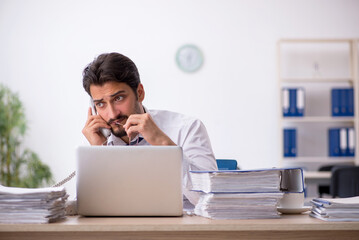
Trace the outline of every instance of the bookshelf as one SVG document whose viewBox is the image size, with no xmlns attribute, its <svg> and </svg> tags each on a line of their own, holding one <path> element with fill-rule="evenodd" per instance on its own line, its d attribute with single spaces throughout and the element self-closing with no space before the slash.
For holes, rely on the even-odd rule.
<svg viewBox="0 0 359 240">
<path fill-rule="evenodd" d="M 358 71 L 359 67 L 358 56 L 359 43 L 358 39 L 283 39 L 278 42 L 277 48 L 278 64 L 278 90 L 280 97 L 279 126 L 280 146 L 280 160 L 279 165 L 282 167 L 301 167 L 309 171 L 317 171 L 320 166 L 340 164 L 359 165 L 359 105 L 359 88 Z M 347 129 L 354 129 L 355 156 L 330 156 L 329 130 L 334 128 Z M 332 89 L 343 89 L 352 88 L 354 92 L 354 116 L 342 116 L 338 117 L 332 116 Z M 283 110 L 288 104 L 285 100 L 288 94 L 282 89 L 300 89 L 304 91 L 304 112 L 303 116 L 283 116 Z M 284 138 L 288 139 L 288 133 L 284 133 L 284 129 L 295 129 L 295 156 L 285 156 Z"/>
</svg>

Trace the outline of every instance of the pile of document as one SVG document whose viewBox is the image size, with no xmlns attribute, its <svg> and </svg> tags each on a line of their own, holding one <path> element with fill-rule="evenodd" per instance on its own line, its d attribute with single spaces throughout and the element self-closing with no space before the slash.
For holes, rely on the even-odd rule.
<svg viewBox="0 0 359 240">
<path fill-rule="evenodd" d="M 212 192 L 278 192 L 280 189 L 280 170 L 253 170 L 249 171 L 237 170 L 230 171 L 190 171 L 193 186 L 193 190 L 199 190 L 207 193 Z"/>
<path fill-rule="evenodd" d="M 310 216 L 323 220 L 328 221 L 359 221 L 359 196 L 356 197 L 344 198 L 327 199 L 321 198 L 316 198 L 311 201 L 311 203 L 313 206 Z"/>
<path fill-rule="evenodd" d="M 278 201 L 284 196 L 280 190 L 281 174 L 280 170 L 271 169 L 269 170 L 259 170 L 243 171 L 239 170 L 231 171 L 190 171 L 193 187 L 192 191 L 200 191 L 200 198 L 194 209 L 194 214 L 213 219 L 245 219 L 268 218 L 275 218 L 279 217 L 277 210 Z"/>
<path fill-rule="evenodd" d="M 53 222 L 64 219 L 66 217 L 65 210 L 65 204 L 68 196 L 64 187 L 38 188 L 24 188 L 6 187 L 0 185 L 0 223 L 46 223 Z"/>
<path fill-rule="evenodd" d="M 268 218 L 275 218 L 279 216 L 277 212 L 277 206 L 278 200 L 283 197 L 283 193 L 209 193 L 207 194 L 201 194 L 200 200 L 196 205 L 194 211 L 195 214 L 201 216 L 214 219 L 245 219 Z"/>
</svg>

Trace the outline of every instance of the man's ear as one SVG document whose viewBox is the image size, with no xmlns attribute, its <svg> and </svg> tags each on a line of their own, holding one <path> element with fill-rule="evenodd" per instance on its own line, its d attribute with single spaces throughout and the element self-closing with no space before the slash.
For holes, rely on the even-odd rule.
<svg viewBox="0 0 359 240">
<path fill-rule="evenodd" d="M 145 96 L 145 92 L 142 84 L 140 83 L 137 88 L 137 91 L 138 101 L 142 103 L 142 100 L 143 102 Z"/>
</svg>

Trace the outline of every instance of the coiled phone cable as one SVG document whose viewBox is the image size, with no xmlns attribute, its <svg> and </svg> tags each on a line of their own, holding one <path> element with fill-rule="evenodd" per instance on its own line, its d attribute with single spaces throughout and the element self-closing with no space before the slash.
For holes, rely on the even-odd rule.
<svg viewBox="0 0 359 240">
<path fill-rule="evenodd" d="M 62 180 L 52 186 L 53 187 L 58 187 L 63 185 L 69 181 L 76 175 L 76 171 L 73 171 L 69 176 Z"/>
</svg>

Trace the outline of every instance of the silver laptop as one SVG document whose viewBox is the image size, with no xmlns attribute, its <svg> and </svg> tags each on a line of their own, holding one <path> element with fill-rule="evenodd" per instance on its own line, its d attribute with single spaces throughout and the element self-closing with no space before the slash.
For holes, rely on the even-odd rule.
<svg viewBox="0 0 359 240">
<path fill-rule="evenodd" d="M 78 214 L 86 216 L 182 216 L 182 148 L 175 146 L 85 146 L 77 148 L 77 194 Z"/>
</svg>

